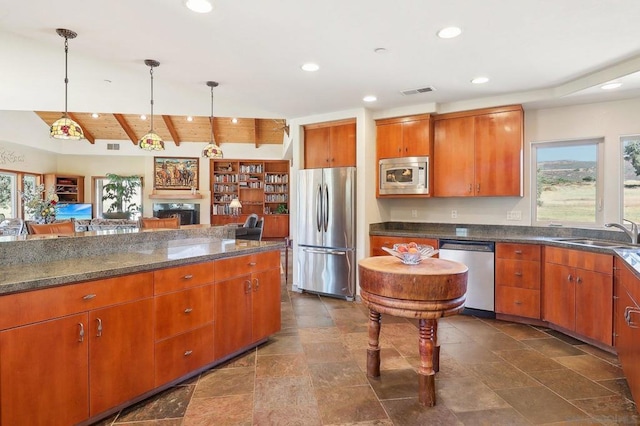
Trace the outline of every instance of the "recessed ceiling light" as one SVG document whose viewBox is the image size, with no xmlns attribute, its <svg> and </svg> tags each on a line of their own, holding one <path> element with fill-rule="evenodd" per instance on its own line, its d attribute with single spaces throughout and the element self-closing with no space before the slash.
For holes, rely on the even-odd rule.
<svg viewBox="0 0 640 426">
<path fill-rule="evenodd" d="M 377 97 L 373 95 L 367 95 L 369 96 L 365 96 L 363 99 L 364 102 L 373 102 L 377 101 Z"/>
<path fill-rule="evenodd" d="M 187 8 L 195 12 L 200 13 L 209 13 L 212 9 L 212 5 L 210 1 L 206 0 L 185 0 L 185 4 Z"/>
<path fill-rule="evenodd" d="M 472 78 L 471 83 L 476 84 L 483 84 L 488 82 L 489 80 L 489 78 L 485 77 L 477 77 L 473 79 Z"/>
<path fill-rule="evenodd" d="M 235 124 L 239 121 L 238 120 L 237 118 L 232 118 L 232 120 L 231 120 L 233 124 Z"/>
<path fill-rule="evenodd" d="M 92 113 L 91 117 L 95 119 L 99 118 L 99 114 L 97 113 Z"/>
<path fill-rule="evenodd" d="M 612 83 L 608 83 L 601 86 L 601 89 L 605 90 L 609 90 L 618 88 L 618 87 L 622 86 L 622 83 L 616 82 L 610 82 Z"/>
<path fill-rule="evenodd" d="M 387 52 L 387 49 L 382 47 L 379 47 L 374 49 L 374 53 L 381 54 L 383 54 Z"/>
<path fill-rule="evenodd" d="M 302 70 L 310 72 L 314 72 L 318 70 L 319 70 L 319 65 L 318 65 L 314 63 L 306 63 L 301 66 L 301 68 Z"/>
<path fill-rule="evenodd" d="M 145 120 L 147 119 L 146 115 L 142 114 L 141 116 L 140 114 L 140 118 L 141 120 Z"/>
<path fill-rule="evenodd" d="M 445 39 L 455 38 L 461 34 L 462 30 L 458 27 L 450 26 L 452 27 L 447 27 L 442 29 L 437 32 L 438 37 Z"/>
<path fill-rule="evenodd" d="M 188 122 L 192 122 L 193 121 L 193 117 L 191 116 L 187 116 L 186 119 Z"/>
</svg>

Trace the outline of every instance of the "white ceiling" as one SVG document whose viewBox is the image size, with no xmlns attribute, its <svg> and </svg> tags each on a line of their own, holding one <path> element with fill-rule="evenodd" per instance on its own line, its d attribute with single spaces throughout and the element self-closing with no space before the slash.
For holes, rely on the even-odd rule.
<svg viewBox="0 0 640 426">
<path fill-rule="evenodd" d="M 155 114 L 210 115 L 210 93 L 205 81 L 214 79 L 221 84 L 215 91 L 215 116 L 293 118 L 363 107 L 379 111 L 429 104 L 437 111 L 461 109 L 466 105 L 488 106 L 509 103 L 523 103 L 527 107 L 561 105 L 640 96 L 640 60 L 640 0 L 298 0 L 214 0 L 214 11 L 199 15 L 186 9 L 182 0 L 49 0 L 3 1 L 0 10 L 0 110 L 62 110 L 64 106 L 64 41 L 54 30 L 63 27 L 78 32 L 78 38 L 69 41 L 69 111 L 84 112 L 146 113 L 149 109 L 149 68 L 142 62 L 149 57 L 162 63 L 154 70 Z M 463 28 L 462 36 L 446 41 L 435 36 L 438 29 L 452 24 Z M 404 97 L 400 90 L 434 86 L 435 92 Z M 612 79 L 625 83 L 620 89 L 605 92 L 597 86 Z M 321 65 L 316 73 L 303 72 L 299 65 L 310 60 Z M 484 85 L 470 85 L 471 78 L 482 75 L 492 80 Z M 367 105 L 361 98 L 374 94 L 379 101 Z M 373 53 L 382 46 L 387 53 Z"/>
</svg>

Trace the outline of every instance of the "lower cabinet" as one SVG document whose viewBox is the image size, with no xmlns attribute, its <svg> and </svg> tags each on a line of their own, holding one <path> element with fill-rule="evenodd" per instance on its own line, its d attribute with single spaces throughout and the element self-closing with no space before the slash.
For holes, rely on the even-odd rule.
<svg viewBox="0 0 640 426">
<path fill-rule="evenodd" d="M 547 246 L 545 250 L 544 281 L 544 310 L 543 319 L 562 328 L 611 347 L 613 343 L 613 279 L 612 275 L 613 265 L 613 256 L 609 255 Z"/>
<path fill-rule="evenodd" d="M 495 264 L 496 269 L 495 278 L 495 301 L 496 313 L 540 320 L 540 269 L 541 248 L 539 245 L 527 244 L 496 243 Z"/>
<path fill-rule="evenodd" d="M 438 239 L 426 238 L 403 237 L 381 236 L 370 236 L 370 256 L 377 256 L 390 255 L 386 251 L 382 250 L 382 247 L 392 248 L 394 244 L 399 244 L 413 242 L 420 245 L 429 245 L 437 249 L 438 247 Z"/>
<path fill-rule="evenodd" d="M 281 238 L 283 239 L 289 236 L 289 214 L 268 214 L 263 216 L 264 223 L 263 226 L 263 233 L 262 238 Z"/>
<path fill-rule="evenodd" d="M 615 287 L 614 292 L 616 296 L 615 301 L 614 319 L 615 341 L 615 348 L 634 400 L 640 403 L 640 281 L 624 262 L 616 259 L 615 278 Z"/>
</svg>

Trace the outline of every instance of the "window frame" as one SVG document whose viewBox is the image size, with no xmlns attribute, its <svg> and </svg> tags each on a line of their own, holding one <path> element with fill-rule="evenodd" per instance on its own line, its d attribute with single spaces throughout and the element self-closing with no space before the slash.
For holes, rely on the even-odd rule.
<svg viewBox="0 0 640 426">
<path fill-rule="evenodd" d="M 618 222 L 626 226 L 630 225 L 624 221 L 625 217 L 634 221 L 634 222 L 638 222 L 640 218 L 631 217 L 625 214 L 625 189 L 624 185 L 625 181 L 625 143 L 632 140 L 640 140 L 640 134 L 630 134 L 628 135 L 622 135 L 619 137 L 620 159 L 619 158 L 620 172 L 619 176 L 620 178 L 619 184 L 620 198 L 620 203 L 618 215 Z"/>
<path fill-rule="evenodd" d="M 102 192 L 98 190 L 98 182 L 107 179 L 107 176 L 101 175 L 103 176 L 92 176 L 91 195 L 92 202 L 93 206 L 93 216 L 96 218 L 102 218 L 103 210 L 102 212 L 103 204 L 101 196 Z M 144 177 L 140 176 L 141 185 L 140 190 L 140 201 L 138 214 L 131 219 L 137 219 L 143 216 L 144 202 Z"/>
<path fill-rule="evenodd" d="M 43 183 L 43 175 L 39 173 L 35 173 L 15 170 L 0 169 L 0 173 L 13 175 L 14 179 L 14 184 L 12 200 L 12 210 L 15 211 L 16 218 L 27 219 L 22 201 L 22 198 L 20 194 L 24 192 L 24 180 L 25 176 L 30 176 L 34 177 L 36 186 Z"/>
<path fill-rule="evenodd" d="M 531 199 L 531 226 L 544 226 L 549 227 L 553 226 L 564 227 L 599 228 L 604 225 L 604 204 L 603 200 L 604 188 L 604 144 L 605 140 L 604 137 L 592 137 L 588 138 L 571 139 L 563 140 L 541 141 L 531 142 L 531 154 L 530 158 L 531 171 L 530 175 Z M 553 221 L 540 221 L 537 217 L 538 210 L 537 201 L 538 178 L 537 171 L 537 167 L 538 163 L 537 159 L 538 149 L 545 148 L 557 148 L 577 146 L 585 146 L 588 145 L 595 145 L 596 149 L 596 176 L 595 213 L 594 222 L 583 222 L 552 220 Z"/>
</svg>

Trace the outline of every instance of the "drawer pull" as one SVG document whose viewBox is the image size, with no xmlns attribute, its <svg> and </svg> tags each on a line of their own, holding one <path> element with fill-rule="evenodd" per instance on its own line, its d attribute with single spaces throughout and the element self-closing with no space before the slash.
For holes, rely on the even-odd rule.
<svg viewBox="0 0 640 426">
<path fill-rule="evenodd" d="M 192 355 L 193 351 L 191 350 L 187 350 L 186 352 L 185 350 L 184 356 L 188 356 Z"/>
<path fill-rule="evenodd" d="M 515 305 L 522 305 L 522 301 L 517 300 L 513 303 L 515 303 Z"/>
<path fill-rule="evenodd" d="M 640 309 L 634 308 L 636 307 L 626 306 L 624 315 L 625 321 L 630 328 L 640 328 L 640 325 L 636 322 L 635 322 L 631 319 L 631 315 L 634 313 L 636 314 L 640 314 Z"/>
<path fill-rule="evenodd" d="M 258 264 L 255 262 L 251 262 L 247 265 L 251 266 L 255 266 Z"/>
<path fill-rule="evenodd" d="M 84 338 L 84 334 L 85 334 L 84 330 L 84 326 L 82 323 L 78 323 L 79 329 L 79 335 L 78 342 L 83 342 Z"/>
<path fill-rule="evenodd" d="M 103 336 L 102 335 L 103 328 L 101 319 L 99 318 L 96 319 L 97 325 L 97 332 L 96 336 L 99 337 Z"/>
<path fill-rule="evenodd" d="M 193 308 L 186 308 L 184 311 L 185 314 L 188 314 L 192 312 L 193 310 Z"/>
<path fill-rule="evenodd" d="M 515 252 L 514 250 L 515 254 L 520 255 L 522 254 L 522 250 L 515 250 Z"/>
<path fill-rule="evenodd" d="M 516 272 L 515 271 L 514 275 L 520 277 L 523 275 L 522 272 L 518 272 L 520 271 Z"/>
<path fill-rule="evenodd" d="M 88 294 L 84 296 L 83 295 L 83 300 L 90 300 L 96 297 L 98 295 L 94 294 Z"/>
<path fill-rule="evenodd" d="M 188 274 L 183 277 L 186 280 L 192 279 L 193 277 L 193 275 L 192 274 Z"/>
</svg>

